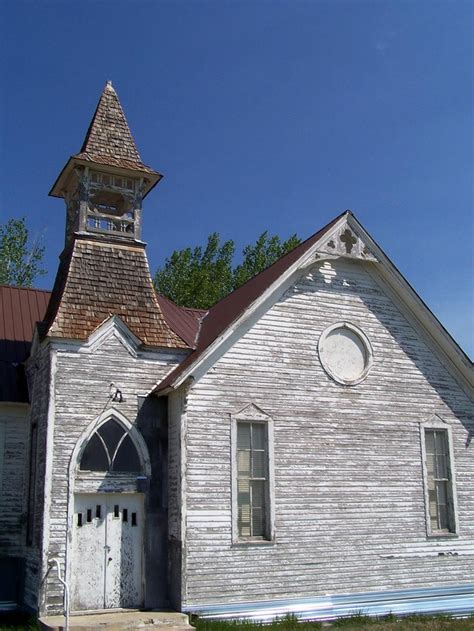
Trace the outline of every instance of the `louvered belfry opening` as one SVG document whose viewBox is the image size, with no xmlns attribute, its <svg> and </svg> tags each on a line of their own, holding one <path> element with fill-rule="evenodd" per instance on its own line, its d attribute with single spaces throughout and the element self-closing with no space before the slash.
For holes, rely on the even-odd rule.
<svg viewBox="0 0 474 631">
<path fill-rule="evenodd" d="M 64 198 L 66 205 L 66 242 L 48 309 L 41 329 L 42 333 L 70 339 L 87 339 L 92 332 L 112 315 L 117 315 L 140 341 L 147 346 L 188 349 L 188 345 L 170 329 L 164 317 L 155 293 L 141 235 L 142 201 L 163 176 L 143 163 L 135 143 L 116 92 L 108 81 L 100 98 L 80 151 L 69 159 L 52 188 L 50 195 Z"/>
</svg>

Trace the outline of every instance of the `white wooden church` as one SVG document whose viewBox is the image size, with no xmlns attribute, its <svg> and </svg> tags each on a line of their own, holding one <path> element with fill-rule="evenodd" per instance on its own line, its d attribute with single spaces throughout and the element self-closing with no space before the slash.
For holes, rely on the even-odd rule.
<svg viewBox="0 0 474 631">
<path fill-rule="evenodd" d="M 207 311 L 179 307 L 154 292 L 141 231 L 142 203 L 162 176 L 142 162 L 115 91 L 109 82 L 102 94 L 80 152 L 69 158 L 49 193 L 66 201 L 65 245 L 52 292 L 1 286 L 0 341 L 0 608 L 25 607 L 43 615 L 63 612 L 66 586 L 71 614 L 118 609 L 172 610 L 209 616 L 266 619 L 292 611 L 303 618 L 326 619 L 360 610 L 369 614 L 474 610 L 474 517 L 473 374 L 471 362 L 351 212 L 344 212 L 281 259 Z"/>
</svg>

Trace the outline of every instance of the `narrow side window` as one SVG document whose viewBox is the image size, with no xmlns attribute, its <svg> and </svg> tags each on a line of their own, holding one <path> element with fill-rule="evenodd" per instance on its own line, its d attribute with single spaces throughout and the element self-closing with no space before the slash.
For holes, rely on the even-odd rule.
<svg viewBox="0 0 474 631">
<path fill-rule="evenodd" d="M 269 508 L 270 497 L 269 488 L 268 435 L 268 424 L 261 422 L 251 422 L 237 421 L 236 475 L 237 479 L 237 532 L 239 540 L 254 539 L 270 539 Z"/>
<path fill-rule="evenodd" d="M 454 490 L 453 467 L 449 433 L 446 427 L 423 427 L 423 438 L 425 469 L 425 486 L 428 527 L 428 534 L 437 535 L 456 533 L 456 512 Z"/>
</svg>

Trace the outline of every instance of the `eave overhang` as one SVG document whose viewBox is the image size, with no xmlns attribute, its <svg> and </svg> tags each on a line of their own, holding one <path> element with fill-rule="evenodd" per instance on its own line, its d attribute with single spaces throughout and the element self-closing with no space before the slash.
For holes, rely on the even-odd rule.
<svg viewBox="0 0 474 631">
<path fill-rule="evenodd" d="M 107 162 L 103 162 L 71 156 L 60 173 L 48 194 L 53 197 L 64 198 L 64 192 L 67 188 L 67 184 L 70 177 L 76 167 L 89 167 L 93 166 L 95 170 L 117 175 L 127 176 L 136 178 L 139 177 L 143 178 L 144 186 L 144 190 L 143 197 L 146 197 L 148 194 L 158 183 L 162 179 L 163 175 L 143 165 L 143 169 L 138 165 L 131 167 L 113 165 Z"/>
</svg>

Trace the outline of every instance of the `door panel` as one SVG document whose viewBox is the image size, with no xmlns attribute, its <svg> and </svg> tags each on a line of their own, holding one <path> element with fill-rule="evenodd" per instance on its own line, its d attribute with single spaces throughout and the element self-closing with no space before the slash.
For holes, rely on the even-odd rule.
<svg viewBox="0 0 474 631">
<path fill-rule="evenodd" d="M 142 495 L 123 495 L 118 497 L 114 506 L 110 505 L 107 514 L 107 538 L 108 550 L 106 574 L 105 603 L 105 608 L 128 607 L 136 607 L 142 605 L 142 559 L 143 507 Z"/>
<path fill-rule="evenodd" d="M 76 494 L 73 532 L 72 609 L 76 611 L 91 609 L 139 607 L 143 604 L 142 572 L 143 566 L 142 556 L 144 524 L 143 496 L 139 494 Z"/>
<path fill-rule="evenodd" d="M 72 577 L 74 586 L 72 604 L 73 610 L 94 609 L 100 609 L 104 607 L 104 601 L 105 553 L 104 549 L 106 533 L 106 527 L 104 518 L 105 512 L 105 503 L 103 497 L 92 495 L 76 495 L 73 532 L 73 558 Z M 101 520 L 95 516 L 97 506 L 101 506 Z"/>
</svg>

